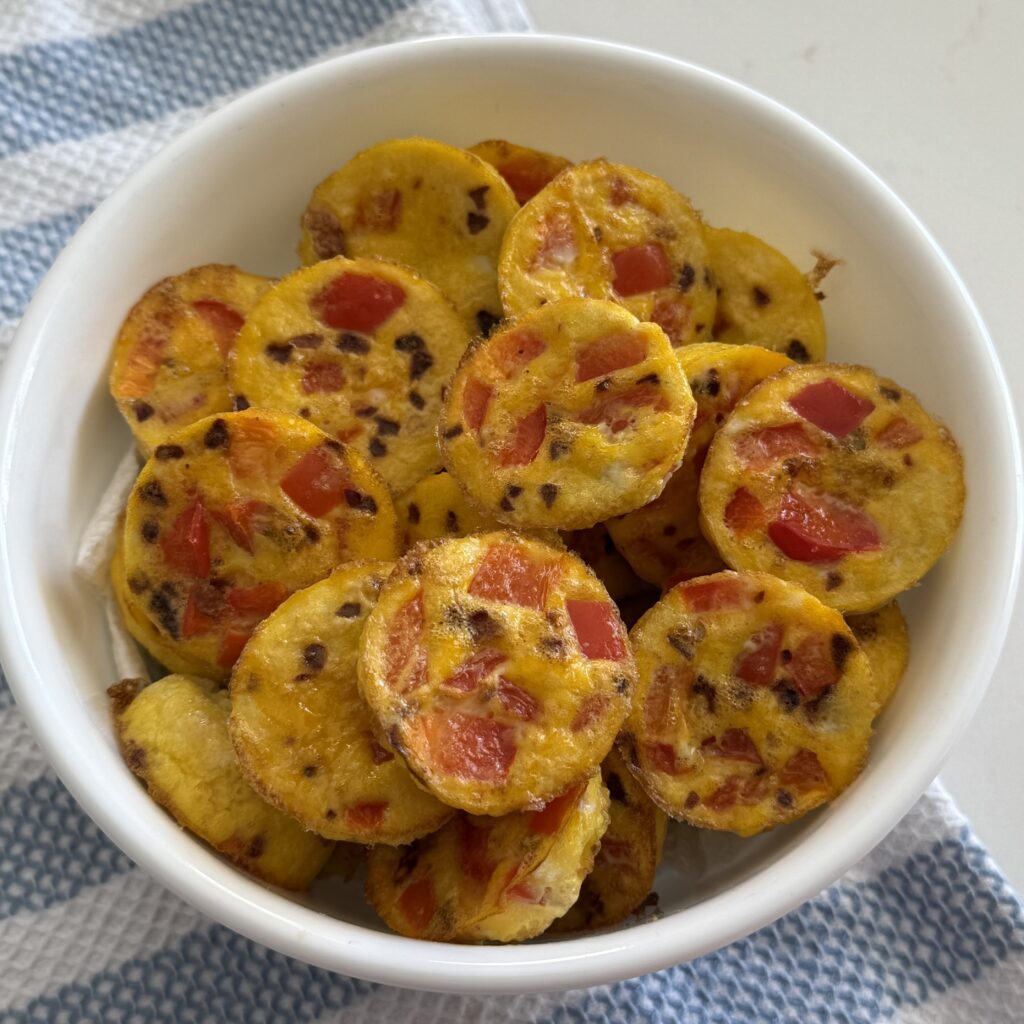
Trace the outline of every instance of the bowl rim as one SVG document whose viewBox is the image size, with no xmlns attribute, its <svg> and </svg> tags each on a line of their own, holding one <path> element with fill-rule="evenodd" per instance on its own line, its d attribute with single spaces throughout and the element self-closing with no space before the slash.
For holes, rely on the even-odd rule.
<svg viewBox="0 0 1024 1024">
<path fill-rule="evenodd" d="M 0 655 L 17 703 L 62 781 L 102 830 L 139 865 L 187 902 L 244 935 L 308 963 L 363 978 L 409 988 L 467 993 L 522 993 L 581 988 L 626 979 L 704 955 L 765 926 L 830 885 L 881 841 L 925 790 L 977 708 L 988 685 L 1007 634 L 1018 584 L 1022 535 L 1022 463 L 1010 391 L 996 351 L 978 310 L 949 260 L 919 219 L 873 171 L 827 134 L 784 105 L 724 75 L 692 63 L 632 46 L 580 37 L 523 33 L 479 36 L 442 36 L 401 42 L 348 53 L 284 75 L 233 100 L 171 141 L 104 200 L 70 241 L 41 282 L 18 327 L 0 381 Z M 153 844 L 102 797 L 101 787 L 79 772 L 44 704 L 45 680 L 34 660 L 16 598 L 18 584 L 10 572 L 12 469 L 29 383 L 40 361 L 48 310 L 65 274 L 135 195 L 196 147 L 271 104 L 301 93 L 314 82 L 332 80 L 341 66 L 355 74 L 362 66 L 436 59 L 465 50 L 502 55 L 582 56 L 689 80 L 717 90 L 838 167 L 917 244 L 932 276 L 944 276 L 988 363 L 1000 408 L 990 415 L 1003 426 L 1013 474 L 1013 561 L 977 676 L 978 686 L 962 687 L 944 728 L 911 773 L 889 788 L 870 820 L 848 818 L 848 842 L 835 844 L 836 826 L 809 832 L 798 845 L 732 887 L 678 913 L 620 930 L 542 944 L 477 946 L 432 943 L 378 932 L 323 914 L 266 889 L 239 872 L 231 885 Z M 796 857 L 801 870 L 790 870 Z"/>
</svg>

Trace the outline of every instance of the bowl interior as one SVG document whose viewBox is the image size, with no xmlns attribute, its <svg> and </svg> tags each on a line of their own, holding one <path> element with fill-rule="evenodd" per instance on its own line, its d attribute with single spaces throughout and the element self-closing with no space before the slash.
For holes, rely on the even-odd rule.
<svg viewBox="0 0 1024 1024">
<path fill-rule="evenodd" d="M 232 106 L 179 140 L 132 180 L 93 217 L 55 266 L 26 317 L 6 376 L 0 509 L 4 518 L 4 657 L 18 700 L 77 798 L 128 853 L 212 915 L 282 950 L 349 973 L 424 987 L 474 989 L 569 987 L 635 974 L 706 951 L 771 919 L 823 887 L 880 839 L 928 783 L 981 696 L 1002 641 L 1015 580 L 1019 527 L 1017 455 L 1005 386 L 984 331 L 953 273 L 905 209 L 852 158 L 792 114 L 713 75 L 663 59 L 600 44 L 528 38 L 438 41 L 354 55 L 290 77 Z M 98 600 L 71 572 L 78 538 L 130 437 L 105 391 L 111 339 L 133 299 L 160 277 L 203 262 L 232 262 L 258 273 L 280 274 L 296 266 L 297 220 L 314 184 L 365 145 L 411 133 L 467 145 L 482 138 L 505 137 L 580 159 L 600 155 L 660 174 L 692 198 L 711 223 L 756 231 L 806 269 L 816 248 L 844 260 L 826 281 L 825 311 L 833 359 L 869 364 L 907 387 L 948 423 L 963 448 L 970 496 L 958 541 L 924 585 L 903 599 L 914 644 L 908 676 L 877 729 L 871 761 L 859 781 L 836 803 L 796 825 L 747 841 L 677 828 L 657 884 L 662 919 L 610 935 L 540 941 L 529 947 L 470 949 L 430 946 L 386 936 L 354 886 L 323 885 L 304 901 L 308 911 L 240 875 L 180 831 L 143 793 L 117 756 L 103 692 L 115 677 Z"/>
</svg>

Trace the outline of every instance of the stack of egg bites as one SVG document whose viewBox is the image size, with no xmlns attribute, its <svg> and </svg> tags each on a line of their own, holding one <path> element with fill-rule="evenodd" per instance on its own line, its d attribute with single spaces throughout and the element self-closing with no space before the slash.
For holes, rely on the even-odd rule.
<svg viewBox="0 0 1024 1024">
<path fill-rule="evenodd" d="M 116 341 L 110 388 L 146 459 L 124 511 L 111 577 L 126 629 L 169 674 L 149 685 L 126 679 L 109 690 L 124 759 L 175 819 L 259 879 L 295 891 L 365 859 L 367 899 L 390 928 L 404 935 L 448 942 L 511 941 L 612 925 L 647 907 L 669 820 L 749 836 L 794 820 L 838 795 L 864 767 L 874 720 L 893 694 L 908 661 L 907 627 L 893 597 L 918 582 L 950 543 L 963 512 L 964 480 L 956 442 L 904 387 L 861 366 L 829 364 L 818 289 L 826 260 L 806 275 L 757 236 L 707 225 L 687 199 L 658 177 L 601 159 L 578 163 L 497 140 L 464 150 L 417 137 L 379 143 L 317 185 L 301 220 L 300 270 L 274 281 L 227 266 L 201 266 L 155 284 L 131 310 Z"/>
</svg>

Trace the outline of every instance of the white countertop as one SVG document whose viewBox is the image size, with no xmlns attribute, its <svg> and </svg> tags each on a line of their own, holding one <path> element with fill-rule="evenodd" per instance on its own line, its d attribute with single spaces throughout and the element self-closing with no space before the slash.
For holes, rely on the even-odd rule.
<svg viewBox="0 0 1024 1024">
<path fill-rule="evenodd" d="M 1024 5 L 1017 0 L 901 0 L 859 0 L 715 0 L 525 0 L 538 30 L 607 39 L 663 52 L 726 74 L 777 99 L 820 126 L 876 170 L 916 212 L 944 248 L 976 299 L 998 349 L 1019 409 L 1024 395 L 1024 347 L 1019 338 L 1024 318 L 1024 53 Z M 1021 747 L 1024 742 L 1024 684 L 1014 670 L 1024 662 L 1024 619 L 1019 601 L 1010 637 L 983 706 L 940 775 L 1017 891 L 1024 894 L 1024 787 L 1021 783 Z"/>
</svg>

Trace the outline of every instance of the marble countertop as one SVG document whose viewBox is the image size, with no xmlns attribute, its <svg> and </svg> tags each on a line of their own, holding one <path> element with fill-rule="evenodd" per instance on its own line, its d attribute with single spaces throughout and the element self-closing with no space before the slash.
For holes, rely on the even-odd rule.
<svg viewBox="0 0 1024 1024">
<path fill-rule="evenodd" d="M 862 0 L 857 5 L 828 0 L 632 0 L 524 0 L 539 31 L 590 36 L 660 51 L 724 73 L 777 99 L 820 126 L 876 170 L 917 213 L 950 257 L 980 308 L 999 351 L 1018 409 L 1024 394 L 1024 346 L 1018 339 L 1024 283 L 1024 117 L 1021 104 L 1024 91 L 1024 5 L 1014 0 L 932 2 L 928 0 Z M 1018 892 L 1024 892 L 1024 802 L 1019 753 L 1024 737 L 1024 685 L 1015 675 L 1024 660 L 1024 610 L 1018 602 L 1010 637 L 983 705 L 940 776 Z"/>
</svg>

